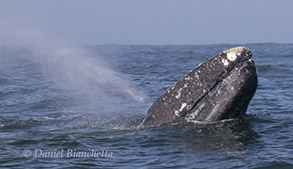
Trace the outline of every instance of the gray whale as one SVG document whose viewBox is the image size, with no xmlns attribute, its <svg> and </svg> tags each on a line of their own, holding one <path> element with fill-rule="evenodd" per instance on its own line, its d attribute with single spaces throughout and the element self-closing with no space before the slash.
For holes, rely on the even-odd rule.
<svg viewBox="0 0 293 169">
<path fill-rule="evenodd" d="M 191 71 L 172 86 L 167 89 L 165 93 L 156 100 L 154 104 L 150 107 L 144 120 L 139 126 L 139 128 L 159 126 L 165 124 L 192 123 L 193 122 L 210 122 L 227 119 L 240 117 L 245 113 L 250 102 L 255 93 L 258 82 L 255 65 L 252 59 L 252 54 L 250 50 L 244 47 L 236 47 L 222 52 L 214 57 L 203 63 L 193 70 Z"/>
</svg>

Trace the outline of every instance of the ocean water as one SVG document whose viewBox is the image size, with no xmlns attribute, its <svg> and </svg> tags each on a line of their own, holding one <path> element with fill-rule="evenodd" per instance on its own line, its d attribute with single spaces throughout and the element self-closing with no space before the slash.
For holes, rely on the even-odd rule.
<svg viewBox="0 0 293 169">
<path fill-rule="evenodd" d="M 0 47 L 0 167 L 9 168 L 293 168 L 293 44 L 269 44 L 243 44 L 231 45 L 227 44 L 201 45 L 104 45 L 97 46 L 36 48 L 32 46 L 12 47 Z M 156 128 L 142 129 L 136 128 L 142 121 L 149 107 L 164 91 L 201 62 L 205 61 L 224 50 L 240 45 L 248 47 L 252 51 L 258 74 L 259 82 L 257 91 L 249 106 L 246 116 L 242 119 L 234 119 L 205 125 L 199 124 L 192 126 L 164 126 Z"/>
</svg>

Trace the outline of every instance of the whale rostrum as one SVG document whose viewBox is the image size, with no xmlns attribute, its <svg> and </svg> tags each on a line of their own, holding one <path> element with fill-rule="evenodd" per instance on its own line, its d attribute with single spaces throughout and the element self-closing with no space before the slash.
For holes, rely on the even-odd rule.
<svg viewBox="0 0 293 169">
<path fill-rule="evenodd" d="M 255 65 L 252 59 L 252 54 L 250 50 L 244 47 L 236 47 L 222 52 L 214 57 L 203 63 L 187 74 L 172 86 L 168 88 L 164 94 L 158 98 L 155 102 L 149 109 L 145 118 L 139 127 L 150 127 L 159 126 L 163 124 L 172 124 L 194 122 L 209 122 L 239 117 L 245 113 L 250 102 L 256 91 L 258 82 Z"/>
</svg>

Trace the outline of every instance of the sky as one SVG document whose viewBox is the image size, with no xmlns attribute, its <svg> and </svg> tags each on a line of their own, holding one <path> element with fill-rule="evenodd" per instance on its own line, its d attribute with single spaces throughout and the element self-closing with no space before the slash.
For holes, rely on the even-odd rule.
<svg viewBox="0 0 293 169">
<path fill-rule="evenodd" d="M 0 31 L 19 29 L 28 25 L 36 30 L 42 31 L 49 35 L 61 38 L 76 44 L 88 45 L 103 44 L 194 44 L 208 44 L 227 43 L 231 44 L 240 43 L 264 43 L 268 42 L 285 43 L 293 43 L 293 1 L 291 0 L 0 0 Z M 17 24 L 10 24 L 14 22 L 20 22 Z M 1 33 L 7 35 L 8 37 L 9 33 Z"/>
</svg>

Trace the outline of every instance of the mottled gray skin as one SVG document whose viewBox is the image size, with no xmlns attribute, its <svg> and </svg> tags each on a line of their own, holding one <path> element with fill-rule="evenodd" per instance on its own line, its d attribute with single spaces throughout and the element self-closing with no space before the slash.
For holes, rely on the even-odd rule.
<svg viewBox="0 0 293 169">
<path fill-rule="evenodd" d="M 253 60 L 251 59 L 252 55 L 248 48 L 241 47 L 237 47 L 222 52 L 218 55 L 212 58 L 206 62 L 201 64 L 195 69 L 190 72 L 172 86 L 160 97 L 156 101 L 150 108 L 145 119 L 139 127 L 150 127 L 159 126 L 163 124 L 174 124 L 188 122 L 209 122 L 233 118 L 239 117 L 245 113 L 250 102 L 256 90 L 258 81 L 255 66 Z"/>
</svg>

